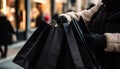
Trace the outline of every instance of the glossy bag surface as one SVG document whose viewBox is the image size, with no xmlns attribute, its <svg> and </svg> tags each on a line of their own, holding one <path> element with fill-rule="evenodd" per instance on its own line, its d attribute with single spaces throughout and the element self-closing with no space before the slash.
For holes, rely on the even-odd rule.
<svg viewBox="0 0 120 69">
<path fill-rule="evenodd" d="M 37 28 L 37 30 L 33 33 L 33 35 L 29 38 L 22 48 L 18 53 L 16 56 L 13 61 L 15 63 L 21 66 L 24 67 L 27 65 L 26 62 L 27 60 L 26 59 L 27 59 L 29 53 L 30 54 L 31 50 L 33 50 L 34 47 L 38 40 L 38 39 L 40 39 L 40 38 L 43 39 L 43 41 L 46 41 L 44 40 L 46 38 L 48 32 L 49 33 L 50 26 L 45 23 L 43 23 Z M 44 38 L 43 36 L 45 36 Z M 42 44 L 44 44 L 44 42 Z M 40 37 L 38 38 L 38 37 Z"/>
<path fill-rule="evenodd" d="M 19 65 L 23 67 L 25 69 L 100 69 L 100 67 L 95 64 L 97 63 L 93 63 L 96 61 L 95 58 L 92 53 L 87 46 L 87 45 L 85 41 L 84 36 L 82 29 L 86 28 L 84 27 L 81 29 L 77 21 L 76 20 L 72 20 L 70 24 L 66 22 L 67 23 L 63 22 L 62 21 L 61 25 L 56 26 L 54 25 L 48 25 L 44 24 L 40 26 L 39 27 L 31 37 L 26 43 L 17 55 L 13 61 L 14 62 Z"/>
</svg>

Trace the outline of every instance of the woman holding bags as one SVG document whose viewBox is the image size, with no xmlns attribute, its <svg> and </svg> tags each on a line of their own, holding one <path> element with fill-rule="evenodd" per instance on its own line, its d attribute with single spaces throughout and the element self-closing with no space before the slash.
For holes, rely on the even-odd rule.
<svg viewBox="0 0 120 69">
<path fill-rule="evenodd" d="M 85 34 L 85 37 L 87 42 L 90 46 L 96 55 L 97 58 L 102 67 L 102 69 L 120 69 L 120 65 L 119 67 L 120 61 L 120 53 L 119 55 L 120 49 L 120 22 L 119 18 L 120 20 L 120 3 L 119 5 L 120 1 L 118 0 L 102 0 L 102 4 L 99 0 L 99 2 L 95 4 L 95 6 L 90 9 L 75 13 L 76 12 L 69 12 L 64 14 L 60 14 L 59 17 L 64 17 L 68 20 L 66 21 L 71 21 L 73 19 L 79 20 L 82 16 L 82 18 L 87 25 L 90 30 L 92 34 Z"/>
</svg>

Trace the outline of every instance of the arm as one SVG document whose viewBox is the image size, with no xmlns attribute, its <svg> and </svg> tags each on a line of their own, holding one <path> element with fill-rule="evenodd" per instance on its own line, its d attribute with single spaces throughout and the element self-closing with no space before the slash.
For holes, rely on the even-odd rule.
<svg viewBox="0 0 120 69">
<path fill-rule="evenodd" d="M 97 11 L 102 4 L 103 3 L 97 3 L 99 4 L 95 4 L 95 6 L 90 9 L 81 11 L 76 13 L 74 12 L 69 12 L 64 14 L 60 14 L 59 17 L 61 16 L 65 16 L 63 17 L 67 18 L 67 21 L 71 21 L 73 19 L 79 20 L 81 16 L 85 22 L 91 21 L 90 20 L 91 18 L 94 13 L 97 12 Z"/>
<path fill-rule="evenodd" d="M 80 17 L 82 17 L 85 22 L 89 22 L 94 13 L 96 13 L 99 8 L 102 4 L 103 3 L 98 3 L 100 4 L 96 4 L 95 6 L 90 9 L 86 10 L 84 10 L 75 14 L 80 20 Z"/>
<path fill-rule="evenodd" d="M 86 34 L 85 37 L 87 42 L 90 47 L 96 50 L 103 50 L 107 52 L 120 52 L 120 33 L 105 33 L 104 35 L 98 34 L 92 33 L 94 34 Z"/>
</svg>

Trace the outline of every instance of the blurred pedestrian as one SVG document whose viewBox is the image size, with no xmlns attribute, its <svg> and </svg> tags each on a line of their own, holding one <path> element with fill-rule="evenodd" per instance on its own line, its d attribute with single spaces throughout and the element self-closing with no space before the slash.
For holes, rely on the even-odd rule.
<svg viewBox="0 0 120 69">
<path fill-rule="evenodd" d="M 39 13 L 36 19 L 36 26 L 37 28 L 40 24 L 41 22 L 42 24 L 44 20 L 42 8 L 42 4 L 41 3 L 37 3 L 36 8 L 38 9 Z"/>
<path fill-rule="evenodd" d="M 12 43 L 12 35 L 14 32 L 14 31 L 9 20 L 7 20 L 7 18 L 1 11 L 0 14 L 0 46 L 1 58 L 5 58 L 7 55 L 8 49 L 8 45 Z M 4 47 L 5 48 L 2 48 L 2 44 Z"/>
</svg>

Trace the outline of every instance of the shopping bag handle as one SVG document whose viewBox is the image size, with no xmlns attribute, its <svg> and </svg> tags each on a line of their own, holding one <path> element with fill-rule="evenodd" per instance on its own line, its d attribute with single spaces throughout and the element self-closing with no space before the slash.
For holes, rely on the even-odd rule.
<svg viewBox="0 0 120 69">
<path fill-rule="evenodd" d="M 65 33 L 68 43 L 69 48 L 73 59 L 73 61 L 75 65 L 76 69 L 83 69 L 84 67 L 83 60 L 82 62 L 81 56 L 79 52 L 77 44 L 74 38 L 71 26 L 69 23 L 63 23 L 63 26 Z"/>
<path fill-rule="evenodd" d="M 63 30 L 62 29 L 58 27 L 56 30 L 53 40 L 53 41 L 50 51 L 48 55 L 47 65 L 49 68 L 50 69 L 55 69 L 57 64 L 57 62 L 59 57 L 62 44 L 63 40 L 63 35 L 64 37 Z"/>
<path fill-rule="evenodd" d="M 84 35 L 85 33 L 89 33 L 89 30 L 87 30 L 87 28 L 85 27 L 85 25 L 82 25 L 82 26 L 80 25 L 77 20 L 72 20 L 71 24 L 72 24 L 72 26 L 74 26 L 82 42 L 84 48 L 83 49 L 86 48 L 86 50 L 87 51 L 86 54 L 88 54 L 90 58 L 91 57 L 91 59 L 88 58 L 90 62 L 88 65 L 90 64 L 91 66 L 93 66 L 94 69 L 94 66 L 99 69 L 101 68 L 100 65 L 99 66 L 95 56 L 87 44 Z M 82 26 L 84 26 L 83 28 Z M 82 30 L 81 27 L 82 27 Z M 85 29 L 83 30 L 83 29 Z M 84 53 L 85 54 L 85 52 Z M 81 23 L 82 24 L 82 23 Z M 93 65 L 94 64 L 94 65 Z"/>
<path fill-rule="evenodd" d="M 88 29 L 87 25 L 84 21 L 82 17 L 81 16 L 78 22 L 77 20 L 77 22 L 81 29 L 84 35 L 85 34 L 90 34 L 90 30 Z M 74 21 L 76 21 L 75 19 Z"/>
</svg>

